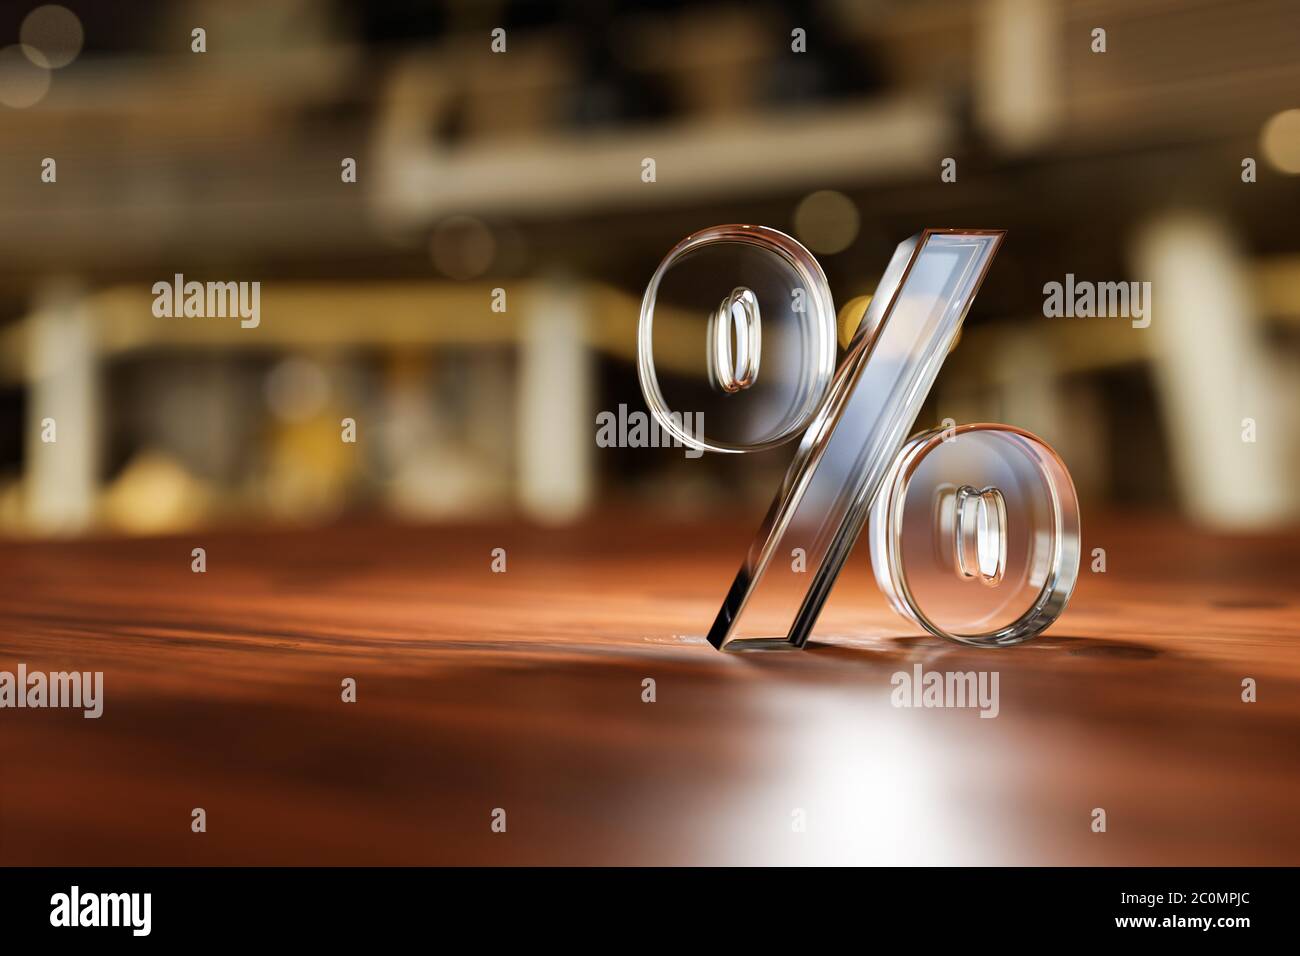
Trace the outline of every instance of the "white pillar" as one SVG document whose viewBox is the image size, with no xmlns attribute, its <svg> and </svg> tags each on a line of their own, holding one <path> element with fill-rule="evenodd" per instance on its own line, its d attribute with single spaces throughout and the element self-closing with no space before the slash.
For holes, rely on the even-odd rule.
<svg viewBox="0 0 1300 956">
<path fill-rule="evenodd" d="M 1154 372 L 1167 423 L 1180 495 L 1189 513 L 1202 523 L 1227 528 L 1267 527 L 1296 513 L 1296 494 L 1288 477 L 1287 460 L 1292 440 L 1280 381 L 1266 351 L 1244 260 L 1226 223 L 1204 212 L 1168 213 L 1142 224 L 1134 245 L 1134 279 L 1151 282 L 1151 327 L 1138 333 L 1154 336 Z M 1243 441 L 1243 419 L 1255 422 L 1255 442 Z"/>
<path fill-rule="evenodd" d="M 93 521 L 97 493 L 100 443 L 98 414 L 95 328 L 79 286 L 60 280 L 39 290 L 33 314 L 27 319 L 29 388 L 26 413 L 25 482 L 29 520 L 34 531 L 42 533 L 77 533 Z"/>
<path fill-rule="evenodd" d="M 975 112 L 981 124 L 999 146 L 1013 151 L 1035 147 L 1056 130 L 1064 110 L 1061 100 L 1065 59 L 1061 44 L 1064 17 L 1060 0 L 986 0 L 978 15 L 975 72 Z"/>
<path fill-rule="evenodd" d="M 592 361 L 586 338 L 590 320 L 588 303 L 580 288 L 571 283 L 553 280 L 541 285 L 536 294 L 529 297 L 520 340 L 516 425 L 519 463 L 519 503 L 528 516 L 545 523 L 561 523 L 578 517 L 589 505 L 593 488 L 592 467 L 596 416 L 592 407 Z"/>
</svg>

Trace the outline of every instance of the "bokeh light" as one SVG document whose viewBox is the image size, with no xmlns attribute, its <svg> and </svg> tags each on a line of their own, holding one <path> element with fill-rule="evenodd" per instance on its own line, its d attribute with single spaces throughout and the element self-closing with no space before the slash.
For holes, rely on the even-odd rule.
<svg viewBox="0 0 1300 956">
<path fill-rule="evenodd" d="M 1265 124 L 1261 133 L 1261 147 L 1267 162 L 1277 170 L 1290 175 L 1300 174 L 1300 109 L 1290 109 L 1274 115 Z"/>
<path fill-rule="evenodd" d="M 497 243 L 491 231 L 481 220 L 470 216 L 456 215 L 443 220 L 435 227 L 431 243 L 431 254 L 433 262 L 437 269 L 450 278 L 463 280 L 480 276 L 491 267 L 496 257 Z"/>
<path fill-rule="evenodd" d="M 799 203 L 794 215 L 794 225 L 797 238 L 816 253 L 833 254 L 842 251 L 852 244 L 859 232 L 860 218 L 855 203 L 842 193 L 830 190 L 822 190 L 810 194 Z"/>
<path fill-rule="evenodd" d="M 0 49 L 0 103 L 8 107 L 20 109 L 30 107 L 41 101 L 48 91 L 50 84 L 50 73 L 48 69 L 35 63 L 27 54 L 22 46 L 15 44 Z"/>
<path fill-rule="evenodd" d="M 85 39 L 81 22 L 75 13 L 61 5 L 43 5 L 31 11 L 24 20 L 20 29 L 20 37 L 24 53 L 36 65 L 46 69 L 62 68 L 73 62 L 81 51 Z"/>
</svg>

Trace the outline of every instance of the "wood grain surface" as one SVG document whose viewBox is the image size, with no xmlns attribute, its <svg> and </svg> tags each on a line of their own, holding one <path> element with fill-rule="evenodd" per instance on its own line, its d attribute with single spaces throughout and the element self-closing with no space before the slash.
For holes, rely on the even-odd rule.
<svg viewBox="0 0 1300 956">
<path fill-rule="evenodd" d="M 1084 549 L 1107 548 L 1107 573 L 1084 573 L 1072 603 L 1053 630 L 1021 648 L 977 651 L 924 637 L 886 608 L 859 547 L 807 650 L 722 655 L 702 639 L 752 530 L 743 520 L 689 525 L 611 513 L 573 530 L 517 526 L 416 528 L 370 523 L 307 531 L 230 530 L 162 539 L 0 543 L 0 669 L 104 671 L 104 715 L 96 721 L 69 710 L 0 709 L 0 864 L 612 864 L 769 863 L 1300 864 L 1300 610 L 1300 537 L 1293 531 L 1249 538 L 1208 537 L 1156 518 L 1120 516 L 1087 524 Z M 890 676 L 920 663 L 925 669 L 998 671 L 1001 712 L 893 708 Z M 190 572 L 190 549 L 206 547 L 208 572 Z M 207 833 L 191 833 L 191 809 L 206 809 Z M 489 570 L 494 547 L 507 549 L 507 573 Z M 1242 678 L 1257 680 L 1258 703 L 1241 701 Z M 357 703 L 340 700 L 345 676 L 358 681 Z M 1106 809 L 1106 833 L 1091 831 L 1093 808 Z M 490 830 L 493 809 L 506 810 L 506 833 Z M 655 680 L 655 703 L 642 702 L 643 679 Z"/>
</svg>

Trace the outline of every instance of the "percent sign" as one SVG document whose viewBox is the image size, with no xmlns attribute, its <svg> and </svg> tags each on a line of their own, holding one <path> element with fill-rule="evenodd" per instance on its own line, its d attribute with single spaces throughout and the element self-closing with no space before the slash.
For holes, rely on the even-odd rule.
<svg viewBox="0 0 1300 956">
<path fill-rule="evenodd" d="M 709 640 L 717 649 L 805 646 L 830 592 L 873 509 L 872 548 L 877 579 L 896 609 L 939 636 L 979 645 L 1015 644 L 1041 632 L 1063 609 L 1077 577 L 1079 525 L 1075 491 L 1060 457 L 1033 435 L 1007 426 L 969 424 L 906 439 L 1005 234 L 999 230 L 929 229 L 899 244 L 837 367 L 827 281 L 809 252 L 789 237 L 761 226 L 720 226 L 688 237 L 669 254 L 648 285 L 642 305 L 638 365 L 643 393 L 658 422 L 673 436 L 689 446 L 728 453 L 770 447 L 802 431 L 800 446 L 709 631 Z M 793 296 L 805 295 L 822 320 L 806 322 L 796 346 L 783 342 L 801 363 L 795 386 L 784 388 L 775 420 L 765 420 L 749 442 L 728 442 L 688 433 L 666 399 L 656 372 L 653 322 L 661 283 L 674 265 L 714 243 L 751 244 L 799 278 Z M 760 382 L 771 357 L 770 334 L 761 331 L 765 295 L 743 286 L 734 286 L 708 318 L 705 355 L 709 381 L 717 391 L 736 396 Z M 905 548 L 909 536 L 924 546 Z"/>
</svg>

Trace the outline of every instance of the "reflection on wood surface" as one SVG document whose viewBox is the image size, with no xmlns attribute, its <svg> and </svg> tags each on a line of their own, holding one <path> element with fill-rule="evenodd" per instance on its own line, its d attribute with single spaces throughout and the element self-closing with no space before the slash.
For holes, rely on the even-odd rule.
<svg viewBox="0 0 1300 956">
<path fill-rule="evenodd" d="M 104 716 L 93 721 L 73 711 L 0 709 L 0 864 L 113 864 L 756 863 L 775 862 L 1275 864 L 1300 862 L 1295 800 L 1300 788 L 1300 631 L 1294 570 L 1300 551 L 1295 534 L 1227 541 L 1136 518 L 1088 523 L 1084 546 L 1107 548 L 1107 574 L 1087 572 L 1062 620 L 1036 643 L 995 652 L 961 648 L 919 636 L 884 606 L 860 547 L 806 652 L 717 654 L 702 639 L 751 531 L 745 524 L 667 525 L 613 515 L 573 532 L 501 527 L 416 529 L 385 526 L 0 546 L 0 669 L 103 670 Z M 983 720 L 976 709 L 892 708 L 892 674 L 923 671 L 998 671 L 999 716 Z M 190 572 L 190 549 L 207 548 L 207 573 Z M 1258 703 L 1241 702 L 1242 678 L 1258 681 Z M 207 810 L 207 833 L 190 832 L 192 808 Z M 343 678 L 357 679 L 357 703 L 340 701 Z M 495 547 L 507 549 L 507 573 L 489 570 Z M 1106 809 L 1107 833 L 1091 832 L 1093 808 Z M 491 832 L 493 809 L 506 810 L 507 832 Z M 644 679 L 654 679 L 655 702 L 642 702 Z"/>
</svg>

